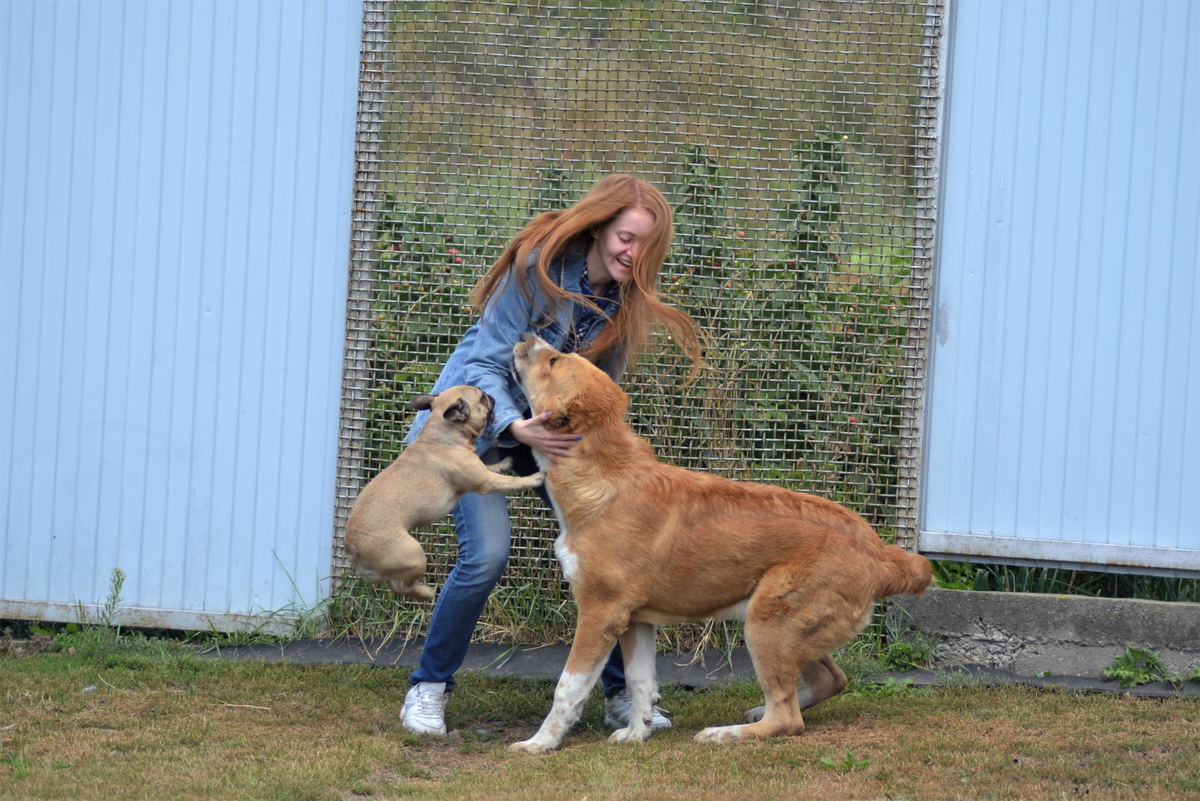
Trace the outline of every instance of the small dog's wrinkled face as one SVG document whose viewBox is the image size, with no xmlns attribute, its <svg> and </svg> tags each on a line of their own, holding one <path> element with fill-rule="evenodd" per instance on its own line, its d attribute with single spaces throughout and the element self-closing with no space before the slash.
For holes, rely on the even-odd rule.
<svg viewBox="0 0 1200 801">
<path fill-rule="evenodd" d="M 600 369 L 579 354 L 563 354 L 532 333 L 526 334 L 513 350 L 512 370 L 536 414 L 551 412 L 545 425 L 550 430 L 581 431 L 600 419 L 613 414 L 623 415 L 627 405 L 625 393 Z"/>
<path fill-rule="evenodd" d="M 460 426 L 467 429 L 475 439 L 494 419 L 495 401 L 491 396 L 476 387 L 467 385 L 459 385 L 448 389 L 435 395 L 420 395 L 414 398 L 413 405 L 417 410 L 429 409 L 432 417 L 438 417 L 453 425 Z"/>
</svg>

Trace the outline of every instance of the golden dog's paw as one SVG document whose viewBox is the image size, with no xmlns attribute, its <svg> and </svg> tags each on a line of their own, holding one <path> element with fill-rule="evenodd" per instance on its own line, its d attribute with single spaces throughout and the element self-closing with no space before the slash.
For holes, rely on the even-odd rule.
<svg viewBox="0 0 1200 801">
<path fill-rule="evenodd" d="M 742 726 L 724 726 L 722 727 L 712 727 L 706 728 L 695 735 L 694 740 L 699 743 L 715 743 L 726 742 L 742 738 Z"/>
<path fill-rule="evenodd" d="M 538 755 L 547 753 L 554 750 L 554 746 L 537 740 L 535 737 L 529 740 L 516 742 L 508 746 L 509 751 L 529 753 Z"/>
<path fill-rule="evenodd" d="M 643 742 L 648 740 L 651 735 L 651 729 L 643 726 L 641 730 L 635 731 L 633 727 L 626 727 L 617 730 L 609 736 L 608 741 L 613 743 L 628 742 Z"/>
</svg>

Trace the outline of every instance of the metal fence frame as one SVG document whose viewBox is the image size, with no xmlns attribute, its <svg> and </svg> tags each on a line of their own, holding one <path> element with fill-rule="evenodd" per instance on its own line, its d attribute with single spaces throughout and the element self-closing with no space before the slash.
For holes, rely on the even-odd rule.
<svg viewBox="0 0 1200 801">
<path fill-rule="evenodd" d="M 342 547 L 346 518 L 369 473 L 364 455 L 367 420 L 369 327 L 373 276 L 379 264 L 376 245 L 386 186 L 384 159 L 388 46 L 395 4 L 382 0 L 366 0 L 364 7 L 353 224 L 342 417 L 337 478 L 337 506 L 332 567 L 335 582 L 349 567 Z M 911 270 L 907 286 L 907 333 L 903 341 L 902 380 L 894 539 L 905 548 L 915 550 L 918 519 L 918 486 L 924 414 L 925 363 L 929 333 L 939 170 L 939 127 L 946 4 L 941 0 L 931 0 L 924 8 L 916 105 L 912 112 L 915 148 L 910 179 L 915 190 Z"/>
</svg>

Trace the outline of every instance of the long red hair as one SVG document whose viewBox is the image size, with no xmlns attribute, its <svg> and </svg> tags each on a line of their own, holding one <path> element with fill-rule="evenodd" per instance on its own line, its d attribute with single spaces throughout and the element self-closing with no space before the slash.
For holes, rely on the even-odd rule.
<svg viewBox="0 0 1200 801">
<path fill-rule="evenodd" d="M 654 226 L 644 237 L 632 266 L 630 279 L 619 285 L 619 308 L 595 339 L 579 352 L 595 363 L 617 352 L 624 353 L 631 366 L 645 347 L 650 319 L 661 323 L 693 362 L 689 378 L 694 378 L 700 368 L 703 334 L 691 316 L 657 299 L 658 274 L 669 250 L 673 234 L 672 209 L 656 186 L 629 175 L 613 174 L 601 179 L 583 199 L 569 209 L 540 214 L 527 223 L 471 293 L 471 301 L 481 311 L 512 271 L 524 296 L 533 303 L 527 275 L 534 278 L 541 293 L 554 306 L 567 301 L 596 307 L 584 297 L 561 289 L 549 276 L 549 267 L 555 258 L 577 245 L 591 245 L 598 231 L 628 208 L 642 208 L 654 218 Z M 519 269 L 539 246 L 540 250 L 532 270 Z"/>
</svg>

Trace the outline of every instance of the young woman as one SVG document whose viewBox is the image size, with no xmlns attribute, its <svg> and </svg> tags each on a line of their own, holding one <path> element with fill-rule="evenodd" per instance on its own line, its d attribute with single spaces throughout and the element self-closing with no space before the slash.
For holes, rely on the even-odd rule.
<svg viewBox="0 0 1200 801">
<path fill-rule="evenodd" d="M 537 471 L 532 449 L 552 459 L 569 454 L 578 437 L 545 429 L 548 413 L 534 417 L 510 370 L 511 350 L 525 332 L 535 332 L 558 350 L 583 354 L 617 381 L 645 344 L 650 320 L 661 322 L 692 359 L 694 376 L 700 362 L 701 333 L 690 316 L 656 299 L 657 277 L 672 240 L 672 212 L 663 195 L 649 183 L 617 173 L 604 178 L 573 208 L 539 215 L 526 225 L 473 291 L 471 300 L 483 312 L 447 361 L 432 391 L 467 383 L 483 390 L 495 398 L 494 421 L 477 440 L 482 461 L 491 464 L 511 455 L 516 472 L 525 476 Z M 438 595 L 423 651 L 400 715 L 405 726 L 418 733 L 445 735 L 444 710 L 482 609 L 506 565 L 510 548 L 510 521 L 504 495 L 465 495 L 453 511 L 460 556 Z M 618 645 L 602 675 L 606 704 L 606 723 L 617 728 L 628 724 L 629 702 L 625 689 L 622 657 Z M 406 440 L 411 443 L 429 416 L 420 411 Z M 670 722 L 656 708 L 654 728 L 670 727 Z"/>
</svg>

